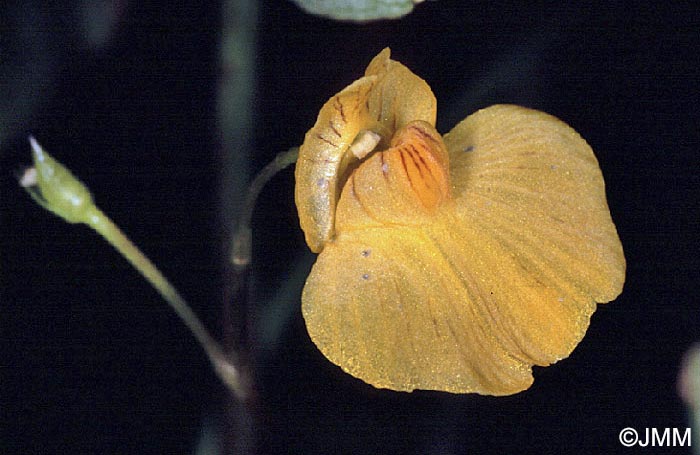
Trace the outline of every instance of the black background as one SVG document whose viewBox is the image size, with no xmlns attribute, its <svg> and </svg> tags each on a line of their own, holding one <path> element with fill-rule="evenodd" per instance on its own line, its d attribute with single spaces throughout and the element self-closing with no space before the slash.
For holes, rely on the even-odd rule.
<svg viewBox="0 0 700 455">
<path fill-rule="evenodd" d="M 661 2 L 612 6 L 447 1 L 425 2 L 403 20 L 362 25 L 340 23 L 304 14 L 290 2 L 266 0 L 260 3 L 256 50 L 255 145 L 249 168 L 257 171 L 277 153 L 300 143 L 325 100 L 361 75 L 370 59 L 388 45 L 393 55 L 430 84 L 438 100 L 438 130 L 444 132 L 474 110 L 499 102 L 521 104 L 551 113 L 574 127 L 593 147 L 605 177 L 609 206 L 626 253 L 628 271 L 623 295 L 594 314 L 588 334 L 569 359 L 535 373 L 535 386 L 519 395 L 499 398 L 431 392 L 398 393 L 374 389 L 342 373 L 323 358 L 308 338 L 299 309 L 302 284 L 293 276 L 306 274 L 313 260 L 303 241 L 293 201 L 293 174 L 289 169 L 276 178 L 262 196 L 255 214 L 255 261 L 251 303 L 257 331 L 266 332 L 266 303 L 275 295 L 285 303 L 280 330 L 254 350 L 256 378 L 255 430 L 258 453 L 612 453 L 622 450 L 617 437 L 623 427 L 687 427 L 686 415 L 675 388 L 683 351 L 700 339 L 698 234 L 700 211 L 698 204 L 700 135 L 700 24 L 698 6 Z M 67 12 L 54 5 L 47 33 L 56 38 L 46 51 L 59 56 L 58 70 L 41 108 L 2 143 L 0 186 L 1 223 L 0 262 L 2 453 L 192 453 L 205 422 L 227 433 L 225 392 L 189 333 L 134 270 L 91 230 L 62 222 L 36 206 L 17 185 L 12 172 L 30 160 L 25 136 L 30 132 L 90 187 L 100 205 L 163 270 L 210 325 L 221 331 L 222 251 L 215 210 L 219 154 L 215 118 L 220 5 L 203 3 L 197 6 L 131 2 L 109 46 L 97 54 L 75 45 Z"/>
</svg>

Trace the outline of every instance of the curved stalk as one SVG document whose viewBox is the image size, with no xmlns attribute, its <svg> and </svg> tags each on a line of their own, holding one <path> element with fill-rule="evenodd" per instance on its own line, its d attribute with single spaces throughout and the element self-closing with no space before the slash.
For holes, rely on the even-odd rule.
<svg viewBox="0 0 700 455">
<path fill-rule="evenodd" d="M 185 324 L 206 353 L 220 379 L 228 386 L 239 399 L 245 399 L 246 389 L 242 383 L 240 372 L 223 351 L 185 300 L 157 268 L 95 204 L 87 187 L 66 168 L 44 151 L 34 138 L 30 137 L 34 167 L 27 169 L 20 178 L 20 183 L 38 204 L 70 223 L 84 223 L 94 229 L 134 266 L 160 294 Z"/>
<path fill-rule="evenodd" d="M 251 223 L 254 207 L 257 199 L 260 193 L 268 181 L 279 172 L 297 161 L 300 148 L 296 147 L 280 153 L 257 174 L 249 187 L 241 214 L 240 221 L 234 237 L 231 258 L 232 264 L 239 270 L 245 269 L 250 263 L 252 255 L 252 236 Z"/>
</svg>

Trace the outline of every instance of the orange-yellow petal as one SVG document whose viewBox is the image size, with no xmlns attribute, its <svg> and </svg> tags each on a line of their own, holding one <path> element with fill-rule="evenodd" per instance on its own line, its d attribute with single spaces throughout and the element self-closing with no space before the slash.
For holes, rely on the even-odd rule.
<svg viewBox="0 0 700 455">
<path fill-rule="evenodd" d="M 571 128 L 547 114 L 513 106 L 496 106 L 474 113 L 444 137 L 450 161 L 450 196 L 437 203 L 432 214 L 421 209 L 430 198 L 412 197 L 404 185 L 411 171 L 406 167 L 402 183 L 370 189 L 381 182 L 376 161 L 382 159 L 378 153 L 356 168 L 345 186 L 338 207 L 338 231 L 336 237 L 327 242 L 308 278 L 302 297 L 302 309 L 309 334 L 324 355 L 347 372 L 375 386 L 397 390 L 430 389 L 459 393 L 470 392 L 497 395 L 512 394 L 527 388 L 532 382 L 532 365 L 547 365 L 567 356 L 584 335 L 596 303 L 612 300 L 622 291 L 625 267 L 623 252 L 607 207 L 603 180 L 591 148 Z M 410 219 L 408 207 L 413 207 L 415 217 Z"/>
<path fill-rule="evenodd" d="M 307 243 L 312 251 L 320 252 L 326 242 L 335 235 L 335 214 L 337 201 L 349 166 L 372 151 L 360 143 L 360 152 L 352 146 L 367 139 L 365 132 L 369 131 L 379 137 L 373 146 L 380 149 L 388 147 L 396 131 L 413 121 L 422 121 L 435 125 L 436 102 L 431 90 L 426 83 L 401 64 L 390 59 L 390 52 L 387 48 L 374 58 L 368 67 L 365 76 L 354 82 L 332 98 L 322 107 L 315 125 L 307 133 L 300 151 L 295 173 L 296 182 L 295 199 L 301 224 Z"/>
<path fill-rule="evenodd" d="M 474 113 L 458 125 L 444 137 L 451 159 L 451 173 L 457 214 L 466 224 L 479 225 L 486 232 L 490 232 L 515 252 L 522 252 L 518 259 L 525 261 L 525 252 L 532 258 L 541 257 L 538 267 L 550 266 L 552 275 L 565 278 L 596 301 L 604 304 L 620 295 L 625 275 L 625 260 L 622 248 L 607 205 L 604 180 L 593 151 L 579 134 L 563 122 L 546 113 L 511 105 L 496 105 Z"/>
<path fill-rule="evenodd" d="M 341 194 L 336 213 L 336 233 L 378 225 L 414 225 L 426 223 L 450 197 L 449 169 L 448 154 L 442 138 L 432 126 L 425 122 L 420 121 L 410 123 L 395 134 L 389 149 L 377 152 L 351 171 Z"/>
<path fill-rule="evenodd" d="M 487 243 L 483 260 L 475 267 L 472 262 L 461 262 L 461 267 L 471 267 L 493 291 L 496 319 L 509 328 L 500 335 L 501 343 L 509 343 L 511 352 L 526 363 L 546 365 L 568 356 L 584 335 L 596 302 L 605 303 L 617 297 L 622 290 L 625 277 L 625 260 L 621 244 L 607 206 L 604 181 L 596 159 L 589 145 L 569 126 L 550 115 L 516 106 L 498 105 L 479 111 L 466 119 L 444 137 L 450 151 L 456 223 L 472 226 L 482 233 L 482 241 Z M 501 286 L 504 279 L 511 286 Z"/>
</svg>

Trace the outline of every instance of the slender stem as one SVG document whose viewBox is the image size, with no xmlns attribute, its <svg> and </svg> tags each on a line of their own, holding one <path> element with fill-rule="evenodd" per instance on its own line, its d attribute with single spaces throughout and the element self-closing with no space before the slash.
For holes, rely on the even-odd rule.
<svg viewBox="0 0 700 455">
<path fill-rule="evenodd" d="M 201 321 L 178 292 L 155 266 L 102 211 L 95 206 L 87 216 L 87 223 L 99 233 L 123 255 L 156 289 L 186 325 L 204 350 L 218 375 L 226 385 L 230 387 L 239 399 L 244 399 L 246 395 L 238 369 L 230 361 L 220 346 L 211 336 Z"/>
<path fill-rule="evenodd" d="M 256 201 L 260 193 L 268 181 L 279 172 L 298 160 L 299 147 L 294 147 L 285 152 L 280 153 L 257 174 L 249 187 L 244 204 L 237 230 L 234 236 L 231 261 L 238 269 L 243 269 L 247 267 L 251 261 L 252 239 L 251 224 L 252 216 Z"/>
</svg>

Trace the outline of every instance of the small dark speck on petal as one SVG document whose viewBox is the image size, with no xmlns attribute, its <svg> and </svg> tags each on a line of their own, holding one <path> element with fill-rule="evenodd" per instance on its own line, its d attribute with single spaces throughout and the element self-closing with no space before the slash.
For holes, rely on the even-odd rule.
<svg viewBox="0 0 700 455">
<path fill-rule="evenodd" d="M 361 255 L 364 257 L 368 257 L 371 253 L 371 251 L 370 249 L 366 249 L 361 251 Z"/>
<path fill-rule="evenodd" d="M 468 153 L 468 152 L 472 152 L 473 151 L 475 147 L 472 145 L 469 146 L 463 149 L 463 152 Z"/>
<path fill-rule="evenodd" d="M 369 274 L 366 273 L 362 275 L 362 279 L 364 280 L 368 280 L 369 278 Z"/>
</svg>

